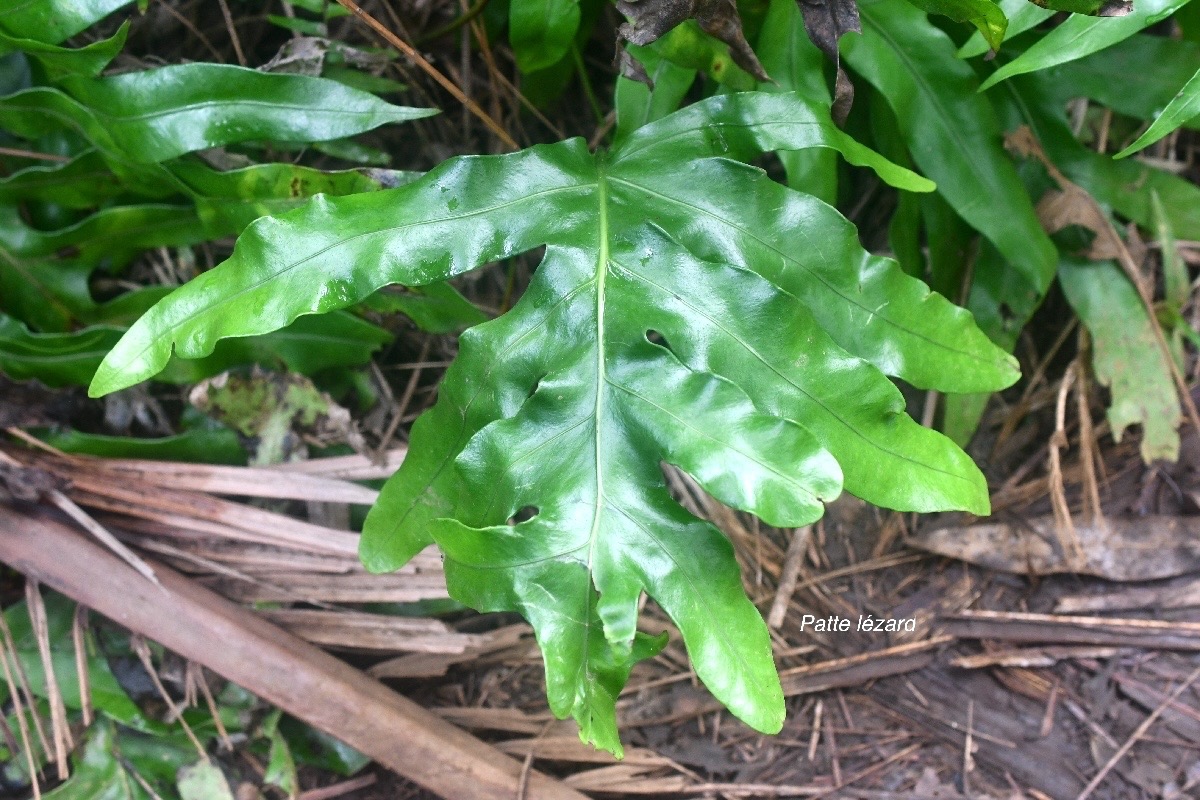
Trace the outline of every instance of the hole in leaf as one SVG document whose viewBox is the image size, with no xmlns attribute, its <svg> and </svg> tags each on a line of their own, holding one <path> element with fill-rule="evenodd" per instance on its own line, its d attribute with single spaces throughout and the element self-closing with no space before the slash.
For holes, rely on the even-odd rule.
<svg viewBox="0 0 1200 800">
<path fill-rule="evenodd" d="M 669 343 L 663 335 L 658 331 L 651 329 L 646 331 L 645 336 L 648 342 L 662 347 L 669 350 L 671 349 Z"/>
<path fill-rule="evenodd" d="M 508 519 L 507 524 L 511 526 L 516 525 L 529 520 L 538 515 L 539 510 L 536 506 L 528 505 L 523 507 L 516 512 Z"/>
</svg>

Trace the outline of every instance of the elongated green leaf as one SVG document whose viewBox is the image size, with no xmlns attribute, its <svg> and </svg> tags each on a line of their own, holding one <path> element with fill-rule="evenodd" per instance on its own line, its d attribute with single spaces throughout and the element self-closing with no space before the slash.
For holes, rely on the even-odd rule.
<svg viewBox="0 0 1200 800">
<path fill-rule="evenodd" d="M 697 74 L 696 70 L 682 67 L 661 56 L 657 43 L 647 47 L 626 45 L 632 55 L 646 70 L 652 86 L 618 75 L 615 93 L 617 124 L 616 141 L 620 142 L 637 128 L 661 118 L 675 111 L 694 82 Z"/>
<path fill-rule="evenodd" d="M 86 433 L 73 430 L 56 430 L 34 431 L 34 434 L 51 446 L 66 452 L 92 455 L 110 458 L 127 458 L 182 461 L 205 464 L 246 465 L 247 457 L 236 433 L 227 428 L 189 430 L 177 435 L 159 438 L 125 437 Z"/>
<path fill-rule="evenodd" d="M 205 238 L 193 207 L 155 204 L 118 206 L 102 210 L 67 228 L 46 232 L 36 230 L 22 223 L 13 207 L 0 206 L 0 260 L 35 259 L 56 254 L 69 257 L 81 263 L 124 265 L 140 252 L 153 247 L 199 243 Z"/>
<path fill-rule="evenodd" d="M 1001 129 L 989 102 L 974 92 L 975 74 L 968 65 L 954 57 L 953 42 L 912 7 L 899 0 L 887 0 L 862 7 L 863 36 L 848 38 L 843 48 L 846 61 L 884 94 L 893 109 L 916 164 L 936 181 L 941 194 L 962 218 L 992 241 L 1006 258 L 1027 275 L 1029 283 L 1045 291 L 1054 275 L 1057 258 L 1054 246 L 1044 232 L 1018 174 L 1001 146 Z"/>
<path fill-rule="evenodd" d="M 1152 25 L 1165 19 L 1188 2 L 1188 0 L 1137 0 L 1132 12 L 1125 16 L 1110 18 L 1077 15 L 1070 17 L 1015 59 L 994 72 L 979 89 L 984 91 L 998 83 L 1013 76 L 1037 71 L 1082 58 L 1121 41 Z"/>
<path fill-rule="evenodd" d="M 1005 40 L 1007 41 L 1035 27 L 1052 16 L 1054 12 L 1026 0 L 999 0 L 998 6 L 1008 19 Z M 957 54 L 959 58 L 965 59 L 983 55 L 994 49 L 980 32 L 975 32 L 959 50 Z"/>
<path fill-rule="evenodd" d="M 581 14 L 578 0 L 511 0 L 509 8 L 509 38 L 518 66 L 522 72 L 531 72 L 552 66 L 562 60 L 569 50 L 580 24 Z"/>
<path fill-rule="evenodd" d="M 20 51 L 35 59 L 43 65 L 52 79 L 72 75 L 95 77 L 110 63 L 123 48 L 129 31 L 129 24 L 125 23 L 110 37 L 79 48 L 70 48 L 44 42 L 36 39 L 11 36 L 0 30 L 0 51 Z"/>
<path fill-rule="evenodd" d="M 0 125 L 19 136 L 35 138 L 49 129 L 64 127 L 76 129 L 102 151 L 139 165 L 160 162 L 192 151 L 252 140 L 275 140 L 285 142 L 314 142 L 351 136 L 388 123 L 408 121 L 436 114 L 436 110 L 393 106 L 371 95 L 322 78 L 261 72 L 228 65 L 193 63 L 96 79 L 72 77 L 61 82 L 67 93 L 47 87 L 32 88 L 0 99 Z"/>
<path fill-rule="evenodd" d="M 1180 442 L 1177 428 L 1183 418 L 1168 362 L 1157 343 L 1148 315 L 1135 289 L 1118 265 L 1112 262 L 1087 263 L 1065 259 L 1060 267 L 1060 281 L 1067 298 L 1093 338 L 1093 368 L 1100 383 L 1109 387 L 1112 395 L 1108 415 L 1114 439 L 1119 442 L 1125 430 L 1134 423 L 1142 426 L 1141 454 L 1147 465 L 1157 459 L 1177 460 Z"/>
<path fill-rule="evenodd" d="M 281 362 L 296 372 L 311 373 L 331 367 L 365 364 L 376 349 L 391 338 L 385 331 L 343 312 L 322 317 L 301 317 L 284 329 L 258 337 L 232 339 L 221 343 L 212 354 L 202 360 L 174 361 L 161 376 L 165 380 L 180 383 L 194 382 L 236 366 L 254 363 L 273 365 Z M 5 315 L 0 315 L 5 324 L 0 330 L 0 371 L 17 380 L 36 378 L 49 386 L 86 385 L 103 359 L 124 333 L 124 328 L 112 325 L 97 325 L 69 333 L 33 333 Z"/>
<path fill-rule="evenodd" d="M 756 51 L 764 68 L 776 83 L 763 85 L 763 91 L 793 91 L 830 109 L 832 101 L 824 76 L 824 56 L 808 36 L 798 4 L 792 0 L 771 0 L 756 47 Z M 833 205 L 837 198 L 837 154 L 827 149 L 782 151 L 778 154 L 787 174 L 789 186 L 812 195 Z"/>
<path fill-rule="evenodd" d="M 436 404 L 413 427 L 410 455 L 368 517 L 361 554 L 372 569 L 393 569 L 433 539 L 443 548 L 451 593 L 479 608 L 517 610 L 531 620 L 544 654 L 550 705 L 557 715 L 575 715 L 585 738 L 618 752 L 614 701 L 635 662 L 654 653 L 663 642 L 636 634 L 637 607 L 643 591 L 660 603 L 681 631 L 698 675 L 735 714 L 763 731 L 779 730 L 784 707 L 762 618 L 743 593 L 731 546 L 715 528 L 691 517 L 670 498 L 658 465 L 664 460 L 686 471 L 717 499 L 783 526 L 812 522 L 842 487 L 896 508 L 987 510 L 986 486 L 970 459 L 943 437 L 906 417 L 902 396 L 884 373 L 924 386 L 990 391 L 1016 379 L 1013 362 L 994 348 L 965 314 L 884 259 L 863 252 L 853 226 L 830 207 L 732 159 L 771 150 L 829 146 L 910 190 L 930 184 L 855 143 L 830 123 L 826 108 L 793 95 L 749 93 L 714 97 L 636 130 L 613 152 L 593 154 L 577 139 L 507 155 L 453 159 L 412 184 L 385 192 L 315 200 L 283 218 L 260 220 L 243 233 L 231 260 L 184 286 L 135 325 L 99 368 L 90 391 L 101 395 L 156 373 L 171 355 L 201 357 L 221 338 L 270 331 L 297 317 L 343 307 L 392 282 L 423 286 L 545 244 L 544 261 L 513 311 L 465 332 Z"/>
<path fill-rule="evenodd" d="M 384 170 L 348 170 L 328 172 L 286 163 L 261 164 L 239 169 L 220 172 L 197 161 L 183 160 L 170 164 L 168 168 L 194 194 L 198 212 L 208 235 L 213 237 L 240 232 L 258 217 L 281 214 L 299 206 L 316 194 L 342 195 L 374 191 L 386 187 L 391 188 L 414 180 L 419 173 Z"/>
<path fill-rule="evenodd" d="M 11 36 L 52 44 L 58 44 L 89 27 L 115 11 L 130 4 L 133 0 L 15 0 L 7 4 L 0 19 L 0 30 Z"/>
<path fill-rule="evenodd" d="M 1118 17 L 1128 15 L 1135 4 L 1130 0 L 1030 0 L 1041 7 L 1054 12 L 1063 12 L 1100 17 Z"/>
<path fill-rule="evenodd" d="M 1152 144 L 1180 127 L 1187 121 L 1200 114 L 1200 67 L 1151 125 L 1138 139 L 1115 156 L 1119 159 L 1124 158 Z"/>
<path fill-rule="evenodd" d="M 82 263 L 52 259 L 33 259 L 19 258 L 0 247 L 0 310 L 26 322 L 41 332 L 64 332 L 71 329 L 76 321 L 82 320 L 84 314 L 95 306 L 88 285 L 88 280 L 95 267 Z"/>
<path fill-rule="evenodd" d="M 106 353 L 118 342 L 124 330 L 108 326 L 91 328 L 79 332 L 55 334 L 34 334 L 23 328 L 13 329 L 11 318 L 0 316 L 0 320 L 6 323 L 0 330 L 0 371 L 17 380 L 36 378 L 48 386 L 85 385 Z"/>
<path fill-rule="evenodd" d="M 93 208 L 125 191 L 121 181 L 113 174 L 97 151 L 91 150 L 65 163 L 48 165 L 42 164 L 28 167 L 0 180 L 0 203 L 11 204 L 32 200 L 48 201 L 73 209 Z"/>
<path fill-rule="evenodd" d="M 1084 58 L 1046 70 L 1042 84 L 1064 102 L 1076 97 L 1086 97 L 1122 114 L 1145 120 L 1152 120 L 1162 113 L 1178 92 L 1193 76 L 1200 63 L 1200 43 L 1146 34 L 1137 34 Z M 1137 77 L 1137 91 L 1129 91 L 1129 82 L 1132 75 Z M 1192 127 L 1200 126 L 1200 119 L 1193 119 Z"/>
<path fill-rule="evenodd" d="M 908 0 L 916 7 L 926 12 L 945 16 L 955 21 L 974 25 L 991 50 L 999 50 L 1008 26 L 1008 20 L 998 4 L 992 0 Z"/>
</svg>

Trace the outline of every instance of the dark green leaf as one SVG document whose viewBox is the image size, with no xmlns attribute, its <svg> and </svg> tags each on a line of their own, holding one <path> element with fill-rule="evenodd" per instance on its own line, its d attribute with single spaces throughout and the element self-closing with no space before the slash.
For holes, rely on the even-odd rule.
<svg viewBox="0 0 1200 800">
<path fill-rule="evenodd" d="M 661 55 L 656 46 L 640 47 L 633 45 L 627 45 L 632 55 L 645 69 L 650 80 L 650 85 L 618 75 L 615 96 L 617 123 L 616 139 L 618 143 L 635 130 L 675 111 L 695 81 L 697 70 L 679 66 Z"/>
<path fill-rule="evenodd" d="M 1133 0 L 1029 0 L 1039 6 L 1054 12 L 1066 12 L 1098 17 L 1120 17 L 1129 14 L 1134 6 Z"/>
<path fill-rule="evenodd" d="M 37 379 L 49 386 L 86 385 L 102 359 L 121 337 L 123 330 L 115 327 L 99 326 L 72 333 L 33 334 L 22 326 L 18 331 L 7 324 L 0 331 L 0 371 L 17 380 Z M 12 319 L 0 315 L 0 319 L 10 324 Z"/>
<path fill-rule="evenodd" d="M 1047 73 L 1035 73 L 1006 82 L 1007 92 L 996 95 L 996 104 L 1010 119 L 1008 127 L 1013 128 L 1022 123 L 1029 125 L 1051 161 L 1073 182 L 1081 186 L 1100 203 L 1147 229 L 1155 226 L 1151 191 L 1158 193 L 1170 225 L 1179 237 L 1185 239 L 1200 239 L 1200 186 L 1137 160 L 1116 160 L 1081 145 L 1071 132 L 1063 106 L 1058 100 Z"/>
<path fill-rule="evenodd" d="M 147 800 L 149 796 L 126 772 L 117 757 L 113 743 L 114 733 L 112 724 L 102 719 L 90 729 L 81 758 L 76 761 L 73 774 L 70 779 L 52 791 L 42 795 L 45 800 Z"/>
<path fill-rule="evenodd" d="M 36 230 L 24 224 L 13 207 L 0 206 L 0 259 L 5 261 L 38 259 L 57 254 L 85 264 L 123 266 L 144 250 L 154 247 L 199 243 L 204 240 L 204 232 L 192 207 L 154 204 L 121 206 L 104 209 L 67 228 L 46 232 Z"/>
<path fill-rule="evenodd" d="M 380 95 L 402 92 L 406 90 L 406 85 L 394 80 L 349 68 L 326 66 L 322 72 L 321 76 L 358 90 Z"/>
<path fill-rule="evenodd" d="M 260 735 L 266 736 L 269 741 L 268 759 L 263 778 L 264 784 L 275 787 L 290 798 L 294 798 L 298 791 L 298 781 L 295 762 L 288 743 L 279 729 L 279 721 L 282 712 L 278 709 L 274 709 L 260 728 Z"/>
<path fill-rule="evenodd" d="M 832 101 L 824 76 L 824 57 L 810 40 L 795 0 L 771 0 L 756 47 L 765 68 L 774 80 L 774 84 L 763 84 L 763 91 L 794 91 L 813 102 L 832 108 Z M 786 171 L 790 187 L 813 195 L 833 205 L 837 198 L 837 158 L 835 152 L 823 149 L 780 151 L 778 156 Z"/>
<path fill-rule="evenodd" d="M 295 17 L 290 17 L 271 14 L 266 17 L 270 23 L 285 29 L 308 36 L 321 37 L 328 37 L 328 28 L 324 23 Z"/>
<path fill-rule="evenodd" d="M 90 150 L 66 163 L 58 164 L 39 164 L 22 169 L 0 180 L 0 203 L 11 204 L 33 200 L 52 202 L 71 209 L 84 209 L 93 208 L 125 191 L 121 181 L 113 174 L 98 151 Z"/>
<path fill-rule="evenodd" d="M 66 708 L 77 710 L 83 708 L 71 630 L 77 605 L 58 593 L 46 592 L 44 598 L 53 669 Z M 146 724 L 140 710 L 127 695 L 111 671 L 103 654 L 89 651 L 85 659 L 89 680 L 90 697 L 93 708 L 125 724 L 140 726 Z M 26 603 L 22 601 L 13 604 L 3 612 L 13 637 L 17 656 L 28 678 L 31 691 L 39 697 L 47 697 L 46 681 L 36 637 L 33 631 Z M 0 699 L 7 699 L 7 689 L 0 685 Z"/>
<path fill-rule="evenodd" d="M 487 316 L 472 304 L 448 283 L 435 283 L 420 287 L 385 287 L 363 301 L 363 306 L 371 310 L 382 313 L 404 313 L 420 328 L 428 332 L 441 334 L 458 332 L 467 327 L 486 321 Z"/>
<path fill-rule="evenodd" d="M 0 310 L 24 321 L 36 330 L 43 332 L 64 332 L 69 330 L 95 306 L 88 287 L 88 280 L 95 267 L 86 264 L 52 259 L 31 259 L 19 258 L 0 247 Z"/>
<path fill-rule="evenodd" d="M 284 735 L 297 762 L 346 776 L 353 775 L 371 763 L 371 759 L 348 745 L 333 737 L 294 718 L 285 716 L 279 721 L 279 729 Z"/>
<path fill-rule="evenodd" d="M 350 139 L 335 139 L 333 140 L 313 143 L 311 147 L 318 152 L 353 163 L 382 168 L 388 167 L 391 162 L 391 156 L 384 150 Z"/>
<path fill-rule="evenodd" d="M 246 455 L 236 434 L 227 428 L 189 430 L 178 435 L 154 439 L 139 437 L 122 437 L 85 433 L 73 430 L 34 432 L 44 441 L 61 451 L 114 458 L 155 459 L 217 464 L 246 465 Z"/>
<path fill-rule="evenodd" d="M 975 75 L 969 65 L 955 58 L 953 42 L 916 10 L 901 0 L 887 0 L 862 7 L 864 35 L 846 40 L 845 60 L 884 94 L 893 109 L 915 163 L 937 182 L 940 193 L 960 216 L 994 243 L 1008 260 L 1025 273 L 1030 284 L 1045 290 L 1052 281 L 1058 259 L 1054 246 L 1043 230 L 1025 188 L 1001 144 L 1001 127 L 988 100 L 974 93 Z"/>
<path fill-rule="evenodd" d="M 523 72 L 530 72 L 549 67 L 563 59 L 573 42 L 580 24 L 581 14 L 578 0 L 511 0 L 509 7 L 509 38 L 519 69 Z"/>
</svg>

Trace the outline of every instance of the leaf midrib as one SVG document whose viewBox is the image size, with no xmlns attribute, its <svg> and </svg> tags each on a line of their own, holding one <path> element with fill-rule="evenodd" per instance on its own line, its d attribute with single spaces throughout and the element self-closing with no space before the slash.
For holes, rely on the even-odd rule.
<svg viewBox="0 0 1200 800">
<path fill-rule="evenodd" d="M 606 283 L 610 250 L 609 234 L 608 177 L 602 155 L 596 157 L 597 176 L 598 244 L 594 283 L 596 298 L 596 373 L 594 406 L 593 410 L 595 490 L 593 518 L 588 538 L 588 546 L 585 567 L 588 578 L 588 611 L 591 610 L 595 550 L 605 506 L 602 435 L 604 407 L 603 401 L 606 382 L 606 345 L 605 341 Z M 580 660 L 579 673 L 585 673 L 590 684 L 594 677 L 590 669 L 587 650 L 591 632 L 592 614 L 587 613 L 582 640 L 583 650 Z"/>
</svg>

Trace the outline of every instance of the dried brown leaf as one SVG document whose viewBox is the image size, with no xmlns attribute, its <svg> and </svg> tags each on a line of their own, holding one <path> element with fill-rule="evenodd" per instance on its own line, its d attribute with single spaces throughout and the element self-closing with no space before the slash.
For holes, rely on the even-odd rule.
<svg viewBox="0 0 1200 800">
<path fill-rule="evenodd" d="M 840 64 L 838 43 L 842 35 L 849 32 L 861 33 L 859 12 L 856 0 L 797 0 L 809 38 L 835 65 L 837 70 L 832 111 L 833 118 L 840 125 L 848 116 L 854 97 L 854 87 Z"/>
<path fill-rule="evenodd" d="M 1083 564 L 1075 566 L 1062 550 L 1055 532 L 1055 519 L 1049 516 L 1026 519 L 1018 522 L 945 527 L 920 533 L 909 540 L 910 544 L 921 549 L 1000 571 L 1029 575 L 1068 573 L 1088 574 L 1117 581 L 1153 580 L 1177 576 L 1200 569 L 1200 518 L 1150 515 L 1136 518 L 1105 518 L 1094 523 L 1075 522 L 1075 530 L 1086 558 Z"/>
<path fill-rule="evenodd" d="M 617 7 L 630 21 L 619 26 L 617 40 L 617 57 L 622 76 L 650 84 L 649 78 L 643 67 L 623 48 L 625 41 L 637 45 L 649 45 L 687 19 L 695 18 L 703 31 L 729 46 L 730 55 L 736 64 L 760 81 L 768 81 L 769 78 L 745 37 L 741 19 L 734 0 L 618 0 Z"/>
</svg>

